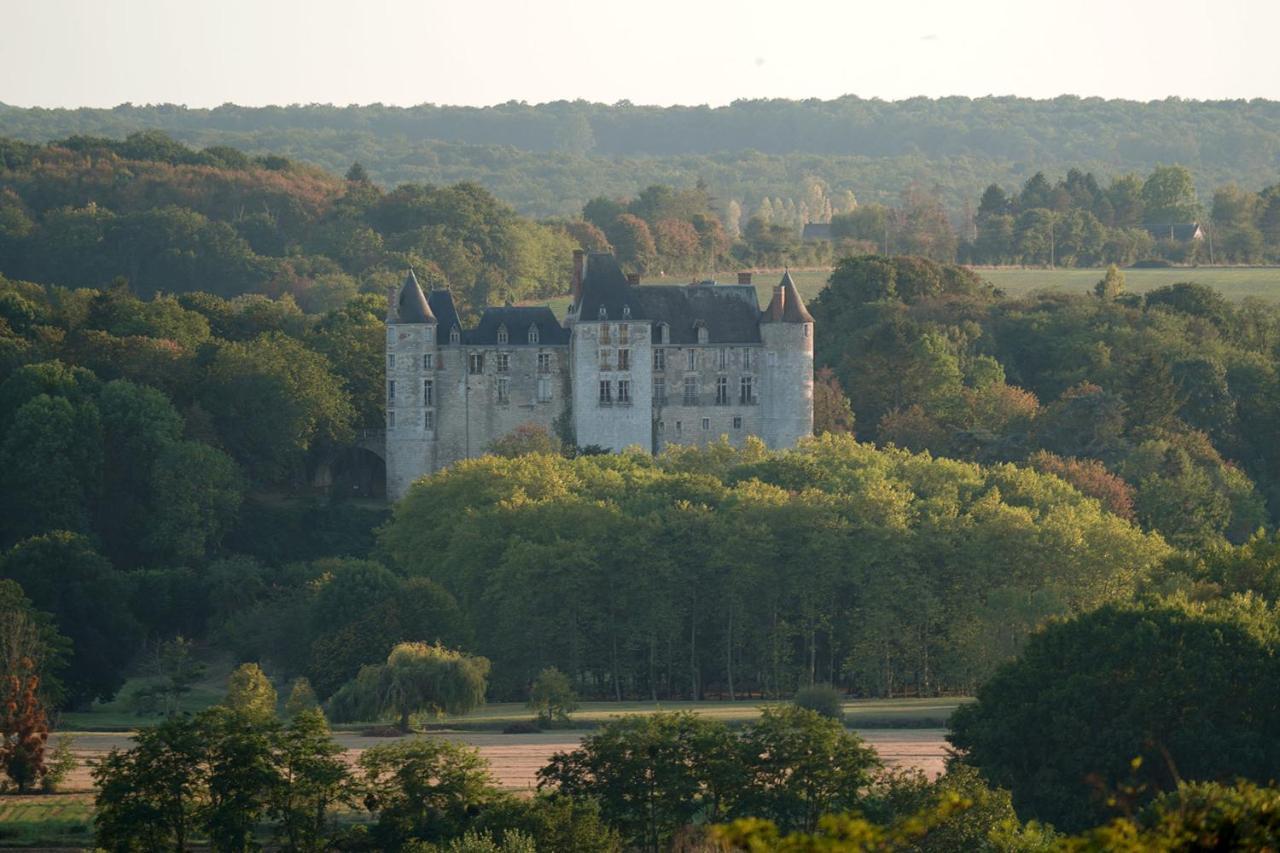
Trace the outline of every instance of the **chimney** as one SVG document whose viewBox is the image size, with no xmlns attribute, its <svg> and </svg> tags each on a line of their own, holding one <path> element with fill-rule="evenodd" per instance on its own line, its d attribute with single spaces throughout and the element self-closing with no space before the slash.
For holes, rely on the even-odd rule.
<svg viewBox="0 0 1280 853">
<path fill-rule="evenodd" d="M 386 321 L 389 323 L 394 323 L 398 321 L 398 286 L 392 286 L 388 287 L 387 294 L 387 308 Z"/>
<path fill-rule="evenodd" d="M 640 283 L 641 277 L 639 273 L 628 273 L 626 276 L 627 283 L 630 285 L 639 285 Z"/>
<path fill-rule="evenodd" d="M 579 304 L 581 300 L 582 283 L 584 278 L 585 266 L 585 252 L 581 249 L 574 249 L 573 254 L 572 301 L 575 306 Z"/>
<path fill-rule="evenodd" d="M 737 281 L 739 285 L 748 285 L 752 284 L 752 273 L 748 271 L 740 271 L 737 275 Z"/>
</svg>

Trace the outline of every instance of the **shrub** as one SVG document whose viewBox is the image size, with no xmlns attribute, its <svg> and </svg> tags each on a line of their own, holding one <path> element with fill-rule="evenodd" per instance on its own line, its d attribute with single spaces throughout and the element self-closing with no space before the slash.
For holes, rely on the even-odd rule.
<svg viewBox="0 0 1280 853">
<path fill-rule="evenodd" d="M 77 767 L 78 762 L 72 751 L 74 737 L 67 735 L 62 735 L 45 760 L 45 774 L 41 780 L 41 788 L 46 793 L 56 793 L 61 785 Z"/>
<path fill-rule="evenodd" d="M 814 711 L 824 717 L 836 720 L 843 720 L 842 695 L 836 688 L 829 684 L 817 684 L 802 688 L 794 696 L 793 703 L 798 707 Z"/>
<path fill-rule="evenodd" d="M 531 734 L 541 732 L 541 727 L 534 722 L 524 721 L 516 721 L 505 726 L 503 730 L 503 734 Z"/>
<path fill-rule="evenodd" d="M 541 671 L 531 687 L 528 707 L 536 713 L 538 721 L 543 724 L 566 723 L 569 719 L 569 714 L 578 708 L 577 697 L 567 676 L 555 667 L 548 667 Z"/>
</svg>

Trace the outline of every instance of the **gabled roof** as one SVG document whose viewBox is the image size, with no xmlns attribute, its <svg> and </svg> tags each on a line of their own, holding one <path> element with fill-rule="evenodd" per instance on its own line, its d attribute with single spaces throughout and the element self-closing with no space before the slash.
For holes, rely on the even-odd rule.
<svg viewBox="0 0 1280 853">
<path fill-rule="evenodd" d="M 538 328 L 538 346 L 568 345 L 570 333 L 557 321 L 553 311 L 545 306 L 529 307 L 494 307 L 485 309 L 476 328 L 463 333 L 463 342 L 472 345 L 497 345 L 499 329 L 505 326 L 508 335 L 507 346 L 529 346 L 528 333 L 531 326 Z"/>
<path fill-rule="evenodd" d="M 763 313 L 760 322 L 807 323 L 813 323 L 814 319 L 808 312 L 789 272 L 785 271 L 779 285 L 775 287 L 773 297 Z"/>
<path fill-rule="evenodd" d="M 1196 222 L 1188 223 L 1154 224 L 1146 224 L 1142 226 L 1154 239 L 1170 239 L 1180 242 L 1186 242 L 1203 236 L 1200 224 Z"/>
<path fill-rule="evenodd" d="M 608 318 L 616 322 L 624 316 L 624 307 L 636 308 L 629 304 L 631 287 L 612 253 L 593 253 L 588 254 L 585 274 L 582 285 L 582 296 L 577 316 L 580 321 L 591 322 L 598 320 L 602 306 L 605 310 Z"/>
<path fill-rule="evenodd" d="M 398 317 L 397 322 L 402 324 L 435 323 L 436 319 L 429 306 L 426 298 L 420 286 L 412 269 L 410 269 L 399 292 L 397 300 L 398 310 Z"/>
</svg>

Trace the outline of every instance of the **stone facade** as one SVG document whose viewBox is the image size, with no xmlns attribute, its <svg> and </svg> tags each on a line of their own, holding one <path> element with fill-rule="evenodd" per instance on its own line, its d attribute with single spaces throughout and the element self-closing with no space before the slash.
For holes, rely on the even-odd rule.
<svg viewBox="0 0 1280 853">
<path fill-rule="evenodd" d="M 612 255 L 576 253 L 572 304 L 563 324 L 546 308 L 486 308 L 475 328 L 463 329 L 447 290 L 424 294 L 411 272 L 398 292 L 390 294 L 387 322 L 387 495 L 393 501 L 404 495 L 413 480 L 460 460 L 483 454 L 491 443 L 527 423 L 571 436 L 580 447 L 594 445 L 616 451 L 635 446 L 654 453 L 674 444 L 704 444 L 724 436 L 736 445 L 754 434 L 771 447 L 785 449 L 813 432 L 813 323 L 789 275 L 785 275 L 762 312 L 748 277 L 735 285 L 645 286 L 623 275 Z"/>
</svg>

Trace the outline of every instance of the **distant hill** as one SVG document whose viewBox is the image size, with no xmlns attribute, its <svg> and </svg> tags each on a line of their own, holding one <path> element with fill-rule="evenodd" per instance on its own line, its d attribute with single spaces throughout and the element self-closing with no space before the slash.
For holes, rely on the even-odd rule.
<svg viewBox="0 0 1280 853">
<path fill-rule="evenodd" d="M 1064 96 L 1049 101 L 1014 98 L 919 98 L 893 102 L 861 99 L 740 101 L 724 107 L 654 107 L 565 101 L 538 105 L 511 103 L 481 108 L 424 105 L 409 107 L 318 105 L 252 108 L 229 105 L 207 110 L 165 105 L 67 110 L 29 109 L 0 105 L 0 135 L 39 142 L 81 134 L 120 138 L 139 129 L 160 129 L 193 146 L 231 145 L 256 155 L 269 152 L 313 163 L 340 174 L 356 159 L 380 183 L 477 181 L 527 214 L 572 214 L 593 195 L 632 195 L 650 183 L 690 184 L 702 178 L 717 197 L 752 207 L 765 197 L 798 198 L 811 177 L 825 182 L 831 192 L 853 191 L 862 201 L 887 201 L 913 183 L 936 189 L 955 212 L 993 180 L 1013 186 L 1041 169 L 1052 175 L 1074 166 L 1106 176 L 1175 163 L 1191 167 L 1204 192 L 1231 181 L 1255 189 L 1273 181 L 1280 170 L 1280 101 L 1161 101 L 1145 103 Z"/>
</svg>

